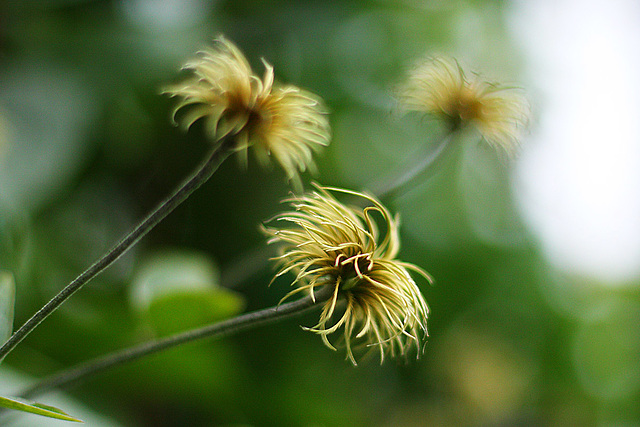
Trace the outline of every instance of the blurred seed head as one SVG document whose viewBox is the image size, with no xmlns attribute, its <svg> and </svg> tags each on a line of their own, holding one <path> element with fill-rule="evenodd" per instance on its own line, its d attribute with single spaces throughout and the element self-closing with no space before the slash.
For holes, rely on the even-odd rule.
<svg viewBox="0 0 640 427">
<path fill-rule="evenodd" d="M 468 125 L 474 126 L 488 143 L 495 148 L 500 148 L 511 154 L 517 147 L 522 133 L 528 124 L 530 112 L 529 104 L 520 89 L 487 82 L 477 75 L 468 78 L 463 69 L 454 59 L 446 57 L 429 57 L 418 64 L 409 74 L 407 79 L 397 92 L 400 105 L 404 110 L 422 112 L 435 116 L 445 122 L 450 129 L 454 131 Z"/>
<path fill-rule="evenodd" d="M 397 218 L 393 218 L 387 209 L 371 196 L 353 191 L 316 186 L 316 191 L 287 199 L 295 210 L 278 215 L 274 220 L 286 224 L 282 227 L 263 227 L 263 231 L 270 237 L 269 243 L 281 243 L 281 254 L 278 258 L 281 268 L 276 277 L 291 271 L 297 275 L 293 283 L 299 286 L 284 298 L 299 292 L 307 292 L 313 297 L 315 289 L 328 285 L 333 288 L 332 297 L 324 304 L 318 324 L 307 329 L 320 335 L 327 347 L 336 350 L 327 337 L 341 328 L 348 358 L 356 365 L 353 348 L 360 345 L 378 348 L 382 364 L 386 352 L 392 356 L 405 355 L 409 349 L 415 346 L 419 357 L 421 350 L 421 342 L 427 335 L 428 307 L 418 287 L 408 272 L 413 271 L 431 281 L 430 275 L 418 267 L 395 259 L 399 246 Z M 364 209 L 346 206 L 336 200 L 330 191 L 356 196 L 370 205 Z M 380 217 L 383 233 L 375 221 L 376 215 Z M 344 301 L 343 307 L 338 301 Z"/>
<path fill-rule="evenodd" d="M 283 168 L 289 180 L 293 179 L 299 181 L 299 172 L 315 168 L 312 155 L 323 146 L 329 145 L 330 131 L 326 108 L 320 98 L 308 92 L 291 85 L 279 85 L 274 82 L 273 67 L 263 60 L 265 71 L 262 79 L 254 75 L 245 57 L 237 47 L 223 37 L 218 37 L 212 47 L 199 52 L 196 58 L 186 63 L 182 68 L 192 72 L 192 76 L 180 83 L 167 87 L 163 92 L 179 100 L 173 111 L 174 124 L 179 111 L 183 110 L 179 119 L 182 126 L 187 130 L 196 120 L 203 119 L 207 135 L 218 145 L 226 136 L 233 136 L 233 148 L 239 152 L 246 165 L 248 147 L 253 147 L 260 164 L 268 164 L 273 157 Z"/>
</svg>

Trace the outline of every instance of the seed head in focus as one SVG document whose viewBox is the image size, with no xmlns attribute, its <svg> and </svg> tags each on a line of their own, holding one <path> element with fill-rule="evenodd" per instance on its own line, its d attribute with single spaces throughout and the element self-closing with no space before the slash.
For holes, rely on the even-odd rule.
<svg viewBox="0 0 640 427">
<path fill-rule="evenodd" d="M 387 351 L 391 356 L 404 355 L 415 345 L 419 357 L 421 350 L 421 342 L 427 335 L 428 307 L 418 287 L 409 273 L 413 271 L 431 281 L 431 277 L 419 267 L 395 259 L 399 248 L 397 221 L 381 203 L 371 196 L 353 191 L 316 186 L 316 191 L 287 200 L 295 210 L 278 216 L 273 220 L 287 224 L 281 228 L 263 227 L 263 231 L 270 237 L 269 243 L 281 243 L 281 254 L 278 258 L 281 268 L 276 277 L 291 271 L 297 274 L 294 283 L 299 286 L 284 298 L 299 292 L 307 292 L 313 297 L 315 289 L 328 285 L 333 288 L 332 296 L 323 306 L 319 322 L 313 327 L 307 329 L 320 335 L 327 346 L 336 350 L 327 337 L 341 328 L 348 358 L 356 365 L 352 347 L 360 344 L 378 348 L 382 362 Z M 364 209 L 344 206 L 330 192 L 345 193 L 359 198 L 370 205 Z M 375 220 L 376 215 L 381 220 L 382 232 Z M 338 303 L 343 300 L 344 306 Z"/>
<path fill-rule="evenodd" d="M 203 119 L 206 132 L 215 144 L 220 144 L 225 137 L 233 136 L 233 150 L 239 151 L 246 164 L 248 147 L 253 147 L 260 164 L 267 165 L 272 157 L 282 166 L 289 180 L 299 181 L 299 172 L 315 168 L 312 155 L 330 142 L 330 129 L 326 109 L 321 99 L 310 93 L 291 85 L 277 85 L 274 81 L 273 67 L 263 60 L 265 71 L 262 79 L 254 75 L 247 60 L 237 47 L 223 37 L 219 37 L 211 48 L 199 52 L 198 57 L 186 63 L 182 68 L 192 72 L 192 76 L 181 83 L 170 86 L 164 92 L 179 100 L 173 111 L 174 123 L 181 109 L 180 123 L 187 130 L 196 120 Z"/>
<path fill-rule="evenodd" d="M 511 154 L 518 145 L 523 131 L 528 123 L 530 112 L 529 104 L 519 89 L 486 82 L 476 75 L 469 79 L 462 68 L 454 59 L 445 57 L 430 57 L 418 64 L 409 74 L 407 79 L 398 92 L 398 96 L 401 107 L 406 110 L 428 113 L 444 121 L 452 131 L 470 124 L 476 127 L 484 139 L 493 147 L 502 149 Z"/>
</svg>

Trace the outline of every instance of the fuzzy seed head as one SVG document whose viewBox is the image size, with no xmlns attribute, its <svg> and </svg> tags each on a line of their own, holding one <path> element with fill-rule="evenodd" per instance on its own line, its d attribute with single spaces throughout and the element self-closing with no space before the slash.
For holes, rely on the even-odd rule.
<svg viewBox="0 0 640 427">
<path fill-rule="evenodd" d="M 330 129 L 326 109 L 320 98 L 308 92 L 291 85 L 279 85 L 274 82 L 274 68 L 263 60 L 265 71 L 262 79 L 254 75 L 246 58 L 236 46 L 221 36 L 212 47 L 199 52 L 199 56 L 182 66 L 193 75 L 181 83 L 166 88 L 164 92 L 179 100 L 173 111 L 174 124 L 180 111 L 180 123 L 186 130 L 196 121 L 202 119 L 207 133 L 214 143 L 219 143 L 227 136 L 233 136 L 233 148 L 238 152 L 246 165 L 247 149 L 252 146 L 260 163 L 268 164 L 273 158 L 280 164 L 289 179 L 299 180 L 299 173 L 309 169 L 314 170 L 313 154 L 330 142 Z"/>
<path fill-rule="evenodd" d="M 453 59 L 445 57 L 430 57 L 418 64 L 409 74 L 408 78 L 397 93 L 401 107 L 405 110 L 423 112 L 434 116 L 442 120 L 453 130 L 469 125 L 475 126 L 486 142 L 495 148 L 503 149 L 508 153 L 515 151 L 522 134 L 528 123 L 530 112 L 529 104 L 521 92 L 515 88 L 502 86 L 486 82 L 479 76 L 467 77 L 461 66 Z"/>
<path fill-rule="evenodd" d="M 342 328 L 342 335 L 348 358 L 356 365 L 353 348 L 360 345 L 379 348 L 381 363 L 386 352 L 392 356 L 403 355 L 415 345 L 419 357 L 423 338 L 427 336 L 428 307 L 409 270 L 431 281 L 431 277 L 419 267 L 395 259 L 399 249 L 398 222 L 383 205 L 372 196 L 352 191 L 316 186 L 316 191 L 288 199 L 294 210 L 277 216 L 274 220 L 283 223 L 283 227 L 263 227 L 263 231 L 270 237 L 269 243 L 281 244 L 281 254 L 278 258 L 281 268 L 276 277 L 291 271 L 297 275 L 293 283 L 299 287 L 285 297 L 304 291 L 313 297 L 315 289 L 329 285 L 333 290 L 332 296 L 323 306 L 319 322 L 313 327 L 307 329 L 320 335 L 327 346 L 335 350 L 328 337 Z M 331 192 L 345 193 L 359 198 L 370 205 L 364 209 L 342 205 Z"/>
</svg>

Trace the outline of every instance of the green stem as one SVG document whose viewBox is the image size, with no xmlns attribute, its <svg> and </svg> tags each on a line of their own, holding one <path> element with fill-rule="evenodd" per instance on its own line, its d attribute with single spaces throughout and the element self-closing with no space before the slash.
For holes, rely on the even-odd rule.
<svg viewBox="0 0 640 427">
<path fill-rule="evenodd" d="M 422 159 L 411 168 L 401 172 L 398 176 L 392 179 L 387 179 L 372 186 L 371 190 L 375 196 L 381 199 L 392 199 L 400 196 L 410 189 L 417 179 L 426 177 L 425 175 L 435 170 L 435 166 L 447 151 L 447 147 L 451 147 L 456 132 L 453 130 L 444 135 L 433 150 L 425 155 L 415 156 Z"/>
<path fill-rule="evenodd" d="M 447 131 L 441 138 L 434 149 L 427 153 L 413 156 L 422 160 L 411 168 L 400 172 L 391 178 L 387 177 L 369 185 L 368 190 L 375 196 L 384 201 L 392 200 L 400 196 L 410 189 L 412 185 L 419 179 L 427 179 L 436 172 L 436 165 L 440 165 L 444 156 L 454 151 L 451 147 L 456 145 L 454 140 L 459 130 L 454 127 Z M 223 270 L 223 287 L 236 288 L 240 284 L 246 282 L 265 266 L 268 261 L 270 248 L 260 245 L 249 252 L 241 255 Z M 348 200 L 356 204 L 362 203 L 362 198 L 353 198 Z"/>
<path fill-rule="evenodd" d="M 227 141 L 223 141 L 210 155 L 190 178 L 186 180 L 174 193 L 156 207 L 156 209 L 109 251 L 63 289 L 21 326 L 0 348 L 0 362 L 10 352 L 32 331 L 47 317 L 84 285 L 115 261 L 167 216 L 171 212 L 212 176 L 219 166 L 231 153 Z"/>
<path fill-rule="evenodd" d="M 148 342 L 100 357 L 49 377 L 24 392 L 21 397 L 30 398 L 53 389 L 66 386 L 106 370 L 185 343 L 209 337 L 219 338 L 242 331 L 271 323 L 300 314 L 319 305 L 318 303 L 328 299 L 332 292 L 328 286 L 316 293 L 315 301 L 308 297 L 292 302 L 246 314 L 224 321 L 157 340 Z M 214 153 L 200 171 L 163 204 L 146 220 L 109 253 L 105 258 L 129 239 L 131 243 L 127 247 L 133 244 L 191 193 L 210 177 L 217 167 L 228 154 L 224 149 Z M 433 167 L 442 156 L 453 139 L 455 132 L 450 132 L 444 137 L 433 151 L 424 157 L 422 161 L 389 182 L 384 182 L 374 187 L 374 194 L 380 198 L 397 197 L 406 191 L 414 181 L 433 169 Z M 134 238 L 130 238 L 143 224 L 152 223 L 151 219 L 168 203 L 177 199 L 186 187 L 192 187 L 171 207 L 155 220 L 149 228 Z M 98 272 L 112 262 L 125 251 L 124 250 L 103 267 Z M 211 168 L 206 166 L 210 164 L 216 164 Z M 198 179 L 199 176 L 207 176 L 203 179 Z M 85 271 L 76 281 L 85 275 Z M 204 169 L 211 169 L 205 174 Z"/>
<path fill-rule="evenodd" d="M 314 300 L 309 296 L 291 302 L 241 315 L 237 317 L 156 340 L 147 342 L 85 362 L 70 369 L 48 377 L 21 394 L 23 398 L 29 399 L 55 388 L 65 387 L 106 370 L 144 357 L 179 345 L 205 338 L 219 338 L 231 335 L 242 331 L 269 324 L 291 317 L 302 314 L 317 307 L 331 296 L 333 291 L 329 285 L 316 292 Z"/>
</svg>

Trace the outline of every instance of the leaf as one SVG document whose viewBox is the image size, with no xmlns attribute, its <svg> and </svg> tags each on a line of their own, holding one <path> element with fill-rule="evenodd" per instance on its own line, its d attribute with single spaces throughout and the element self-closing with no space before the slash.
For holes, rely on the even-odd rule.
<svg viewBox="0 0 640 427">
<path fill-rule="evenodd" d="M 190 291 L 197 291 L 217 288 L 219 280 L 219 271 L 214 262 L 205 254 L 193 251 L 173 250 L 165 250 L 154 254 L 143 261 L 141 265 L 137 270 L 133 280 L 131 291 L 131 297 L 133 305 L 140 310 L 146 310 L 154 300 L 168 294 Z"/>
<path fill-rule="evenodd" d="M 15 300 L 15 284 L 13 276 L 10 272 L 0 270 L 0 342 L 6 341 L 11 335 L 13 331 L 14 304 Z"/>
<path fill-rule="evenodd" d="M 149 306 L 149 316 L 154 329 L 161 335 L 168 335 L 224 319 L 236 315 L 242 311 L 245 305 L 243 298 L 235 292 L 220 288 L 185 292 L 178 292 L 158 298 Z"/>
<path fill-rule="evenodd" d="M 494 151 L 482 145 L 464 151 L 460 176 L 460 185 L 467 218 L 476 237 L 489 244 L 507 247 L 513 247 L 526 243 L 527 234 L 520 220 L 511 191 L 509 175 L 509 169 L 500 164 L 500 158 Z"/>
<path fill-rule="evenodd" d="M 244 300 L 240 295 L 230 290 L 219 287 L 219 275 L 217 267 L 208 256 L 199 252 L 174 250 L 157 253 L 144 261 L 134 276 L 132 288 L 132 303 L 150 322 L 154 330 L 160 335 L 170 334 L 217 321 L 238 314 L 244 307 Z"/>
<path fill-rule="evenodd" d="M 70 181 L 88 158 L 89 146 L 86 142 L 86 134 L 97 117 L 96 99 L 92 91 L 79 73 L 63 67 L 52 61 L 27 59 L 23 61 L 15 61 L 0 70 L 0 104 L 3 108 L 3 115 L 7 128 L 7 139 L 0 156 L 0 181 L 2 185 L 0 200 L 9 201 L 29 212 L 54 198 Z"/>
<path fill-rule="evenodd" d="M 8 204 L 3 202 L 0 196 L 0 271 L 5 270 L 16 272 L 25 270 L 30 255 L 30 227 L 26 212 L 17 206 Z M 0 179 L 0 188 L 3 187 L 2 179 Z"/>
<path fill-rule="evenodd" d="M 63 411 L 57 408 L 39 403 L 29 402 L 16 398 L 0 397 L 0 407 L 31 413 L 47 417 L 52 418 L 75 422 L 84 422 L 69 415 Z"/>
</svg>

